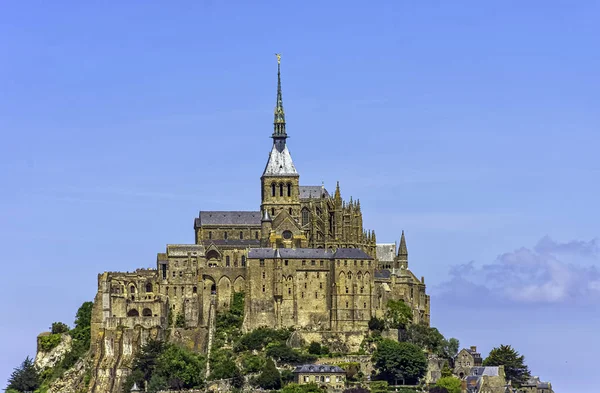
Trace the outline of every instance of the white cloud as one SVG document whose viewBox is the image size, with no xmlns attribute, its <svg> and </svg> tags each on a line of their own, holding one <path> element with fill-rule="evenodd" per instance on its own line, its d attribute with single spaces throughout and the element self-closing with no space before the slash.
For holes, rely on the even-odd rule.
<svg viewBox="0 0 600 393">
<path fill-rule="evenodd" d="M 546 236 L 540 240 L 536 246 L 531 249 L 525 247 L 500 255 L 493 263 L 476 267 L 474 262 L 450 267 L 450 280 L 439 285 L 433 289 L 433 294 L 449 300 L 483 296 L 501 302 L 510 302 L 534 304 L 579 303 L 600 302 L 600 273 L 596 266 L 600 261 L 600 255 L 597 238 L 590 241 L 575 241 L 559 243 Z M 578 263 L 586 260 L 589 264 Z M 589 261 L 594 262 L 590 267 Z"/>
</svg>

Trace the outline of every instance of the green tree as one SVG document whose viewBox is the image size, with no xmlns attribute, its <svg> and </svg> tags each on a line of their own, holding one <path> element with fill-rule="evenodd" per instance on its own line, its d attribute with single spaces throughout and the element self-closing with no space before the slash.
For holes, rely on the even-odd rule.
<svg viewBox="0 0 600 393">
<path fill-rule="evenodd" d="M 256 378 L 256 384 L 260 387 L 264 389 L 271 390 L 277 390 L 281 388 L 281 376 L 274 363 L 272 359 L 268 358 L 266 362 L 265 366 L 261 374 Z"/>
<path fill-rule="evenodd" d="M 241 357 L 241 363 L 245 373 L 253 373 L 258 372 L 264 368 L 265 364 L 265 358 L 261 356 L 247 353 Z"/>
<path fill-rule="evenodd" d="M 449 367 L 447 363 L 444 363 L 444 364 L 441 370 L 441 376 L 444 377 L 450 377 L 454 374 L 452 374 L 452 370 Z"/>
<path fill-rule="evenodd" d="M 204 359 L 200 356 L 184 348 L 174 345 L 169 345 L 157 360 L 155 374 L 159 378 L 166 380 L 168 387 L 172 389 L 188 389 L 202 387 L 202 378 L 204 371 Z"/>
<path fill-rule="evenodd" d="M 506 379 L 511 381 L 513 386 L 520 387 L 530 376 L 530 372 L 527 365 L 525 363 L 525 358 L 509 345 L 500 345 L 500 347 L 493 348 L 490 352 L 488 357 L 483 362 L 483 366 L 504 366 L 504 368 Z"/>
<path fill-rule="evenodd" d="M 370 388 L 372 393 L 387 393 L 388 391 L 388 385 L 389 385 L 387 381 L 372 381 L 370 384 Z"/>
<path fill-rule="evenodd" d="M 233 378 L 235 374 L 239 371 L 236 365 L 234 356 L 232 352 L 228 350 L 217 349 L 212 352 L 210 361 L 211 367 L 211 374 L 209 378 L 210 380 L 214 380 L 223 379 Z"/>
<path fill-rule="evenodd" d="M 314 342 L 311 342 L 308 348 L 308 351 L 310 354 L 319 355 L 321 354 L 321 344 L 313 341 Z"/>
<path fill-rule="evenodd" d="M 370 393 L 370 390 L 364 387 L 353 387 L 344 390 L 343 393 Z"/>
<path fill-rule="evenodd" d="M 155 370 L 158 359 L 165 350 L 167 345 L 163 341 L 151 339 L 146 344 L 142 346 L 139 352 L 133 362 L 133 368 L 142 372 L 144 381 L 150 381 L 151 377 Z M 141 381 L 135 381 L 139 383 Z"/>
<path fill-rule="evenodd" d="M 450 361 L 453 365 L 453 362 L 457 355 L 459 350 L 459 340 L 455 338 L 451 338 L 449 339 L 444 339 L 443 344 L 443 357 Z"/>
<path fill-rule="evenodd" d="M 377 344 L 377 348 L 373 356 L 374 367 L 379 371 L 381 377 L 396 386 L 400 381 L 404 384 L 413 384 L 417 383 L 419 379 L 425 375 L 427 368 L 427 359 L 422 350 L 417 346 L 411 343 L 403 342 L 399 343 L 391 340 L 385 339 Z"/>
<path fill-rule="evenodd" d="M 8 380 L 7 390 L 12 389 L 16 390 L 20 392 L 33 391 L 37 389 L 40 385 L 40 379 L 39 372 L 35 366 L 31 358 L 27 357 L 18 368 L 15 368 Z"/>
<path fill-rule="evenodd" d="M 404 329 L 408 324 L 412 322 L 413 314 L 411 308 L 402 300 L 393 300 L 389 299 L 386 305 L 387 309 L 385 315 L 385 321 L 388 328 L 397 329 Z"/>
<path fill-rule="evenodd" d="M 426 350 L 439 355 L 443 355 L 445 340 L 444 336 L 435 328 L 430 327 L 425 324 L 419 323 L 410 325 L 407 329 L 407 341 L 412 343 Z"/>
<path fill-rule="evenodd" d="M 175 325 L 176 328 L 185 328 L 185 317 L 183 313 L 181 312 L 179 313 L 178 313 L 176 318 Z"/>
<path fill-rule="evenodd" d="M 447 393 L 461 393 L 461 380 L 455 377 L 451 376 L 449 377 L 443 377 L 438 380 L 436 384 L 436 386 L 438 386 L 444 388 L 449 392 Z"/>
<path fill-rule="evenodd" d="M 368 326 L 370 331 L 381 331 L 385 329 L 385 321 L 382 319 L 373 316 L 369 321 Z"/>
<path fill-rule="evenodd" d="M 59 334 L 66 333 L 69 331 L 69 327 L 65 323 L 59 322 L 53 322 L 51 326 L 51 333 L 54 334 Z"/>
<path fill-rule="evenodd" d="M 232 381 L 231 383 L 234 388 L 242 388 L 245 384 L 245 379 L 242 373 L 236 366 L 232 377 Z"/>
</svg>

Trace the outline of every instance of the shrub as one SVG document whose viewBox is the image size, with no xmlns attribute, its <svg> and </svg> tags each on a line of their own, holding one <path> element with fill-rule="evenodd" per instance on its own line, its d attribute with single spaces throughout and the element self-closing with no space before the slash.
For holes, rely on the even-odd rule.
<svg viewBox="0 0 600 393">
<path fill-rule="evenodd" d="M 59 345 L 61 341 L 61 335 L 59 334 L 49 334 L 51 335 L 41 336 L 38 339 L 38 345 L 40 350 L 44 352 L 48 352 L 50 351 Z"/>
<path fill-rule="evenodd" d="M 61 322 L 53 322 L 51 326 L 51 333 L 54 334 L 59 334 L 66 333 L 69 331 L 69 327 L 65 324 Z"/>
<path fill-rule="evenodd" d="M 264 389 L 271 390 L 277 390 L 281 388 L 281 376 L 274 363 L 272 359 L 267 359 L 265 366 L 262 372 L 255 381 L 258 386 Z"/>
</svg>

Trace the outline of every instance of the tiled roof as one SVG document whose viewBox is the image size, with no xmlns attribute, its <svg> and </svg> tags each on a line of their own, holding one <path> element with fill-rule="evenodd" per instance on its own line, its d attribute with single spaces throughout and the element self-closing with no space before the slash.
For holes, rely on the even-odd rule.
<svg viewBox="0 0 600 393">
<path fill-rule="evenodd" d="M 345 370 L 337 366 L 329 365 L 323 365 L 308 364 L 302 365 L 296 367 L 293 372 L 296 373 L 345 373 Z"/>
<path fill-rule="evenodd" d="M 378 260 L 385 262 L 390 262 L 394 260 L 396 248 L 396 243 L 383 243 L 376 245 L 376 255 Z"/>
<path fill-rule="evenodd" d="M 490 376 L 499 376 L 499 367 L 495 366 L 491 366 L 485 367 L 477 366 L 479 367 L 472 367 L 471 372 L 472 375 L 476 375 L 479 376 L 483 375 Z"/>
<path fill-rule="evenodd" d="M 323 197 L 329 197 L 329 194 L 325 188 L 321 186 L 300 186 L 299 188 L 300 198 L 303 199 L 311 198 L 314 199 Z"/>
<path fill-rule="evenodd" d="M 244 225 L 261 226 L 261 211 L 200 211 L 199 218 L 196 219 L 195 226 L 197 227 L 201 225 Z"/>
<path fill-rule="evenodd" d="M 285 145 L 281 151 L 278 149 L 276 144 L 274 144 L 269 156 L 267 164 L 263 173 L 263 176 L 299 176 L 292 161 L 287 145 Z"/>
<path fill-rule="evenodd" d="M 277 249 L 267 248 L 255 248 L 249 250 L 248 258 L 253 259 L 287 258 L 294 259 L 368 259 L 373 259 L 361 249 L 343 248 L 339 248 L 334 252 L 325 249 L 303 248 L 298 248 L 294 249 L 288 248 L 281 248 Z M 279 255 L 276 254 L 278 251 Z"/>
</svg>

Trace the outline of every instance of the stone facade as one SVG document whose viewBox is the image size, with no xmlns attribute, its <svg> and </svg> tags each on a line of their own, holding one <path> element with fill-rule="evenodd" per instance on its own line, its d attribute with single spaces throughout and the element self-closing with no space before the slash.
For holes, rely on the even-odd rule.
<svg viewBox="0 0 600 393">
<path fill-rule="evenodd" d="M 453 374 L 463 379 L 471 374 L 471 369 L 474 367 L 478 367 L 482 366 L 482 362 L 483 360 L 480 353 L 477 351 L 477 346 L 471 346 L 469 349 L 463 348 L 457 355 L 454 362 L 454 367 Z"/>
<path fill-rule="evenodd" d="M 315 383 L 322 388 L 329 390 L 343 390 L 345 386 L 346 374 L 345 370 L 339 367 L 325 364 L 317 365 L 310 364 L 308 365 L 297 366 L 294 370 L 294 382 L 301 384 Z"/>
<path fill-rule="evenodd" d="M 196 332 L 190 347 L 204 350 L 207 333 L 210 329 L 212 315 L 229 308 L 234 292 L 245 292 L 245 317 L 243 328 L 247 331 L 263 326 L 278 328 L 294 327 L 297 331 L 311 336 L 311 340 L 319 341 L 327 337 L 342 337 L 348 351 L 356 350 L 368 328 L 368 320 L 374 316 L 383 317 L 388 299 L 402 299 L 413 309 L 414 321 L 429 324 L 430 306 L 423 277 L 419 280 L 408 268 L 408 255 L 404 233 L 397 248 L 395 243 L 377 245 L 375 231 L 364 229 L 360 200 L 343 201 L 339 182 L 332 194 L 323 186 L 302 186 L 288 148 L 282 99 L 279 69 L 272 149 L 260 182 L 261 205 L 258 211 L 201 211 L 194 221 L 194 244 L 168 244 L 165 251 L 157 254 L 155 269 L 140 269 L 133 272 L 106 272 L 98 275 L 98 291 L 94 305 L 92 321 L 92 348 L 98 368 L 92 381 L 106 379 L 97 390 L 117 391 L 134 351 L 149 337 L 163 337 L 165 331 L 176 322 Z"/>
</svg>

